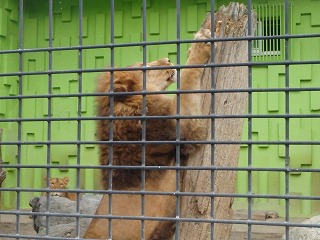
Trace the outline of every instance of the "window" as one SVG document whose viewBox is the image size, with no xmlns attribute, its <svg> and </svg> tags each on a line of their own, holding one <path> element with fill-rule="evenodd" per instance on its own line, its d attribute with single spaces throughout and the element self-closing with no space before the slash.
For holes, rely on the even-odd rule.
<svg viewBox="0 0 320 240">
<path fill-rule="evenodd" d="M 278 36 L 284 34 L 284 8 L 283 4 L 262 4 L 260 5 L 255 5 L 254 8 L 257 14 L 257 24 L 255 32 L 255 36 Z M 253 55 L 254 59 L 261 61 L 266 60 L 283 60 L 284 39 L 274 38 L 263 39 L 253 40 Z"/>
<path fill-rule="evenodd" d="M 265 55 L 269 56 L 276 55 L 280 55 L 281 53 L 281 49 L 280 44 L 281 46 L 281 39 L 276 38 L 278 39 L 268 39 L 256 40 L 254 43 L 254 54 L 259 55 Z M 281 35 L 281 29 L 280 18 L 274 19 L 266 18 L 268 19 L 260 20 L 257 24 L 257 36 L 272 36 Z"/>
</svg>

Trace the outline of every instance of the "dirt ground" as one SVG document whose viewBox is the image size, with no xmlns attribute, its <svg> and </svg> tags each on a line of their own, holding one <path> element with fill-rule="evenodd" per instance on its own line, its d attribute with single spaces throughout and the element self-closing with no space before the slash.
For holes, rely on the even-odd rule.
<svg viewBox="0 0 320 240">
<path fill-rule="evenodd" d="M 15 235 L 17 232 L 15 220 L 13 220 L 13 217 L 3 216 L 1 217 L 0 228 L 0 234 L 10 234 Z M 19 235 L 30 236 L 36 236 L 36 232 L 33 229 L 33 223 L 31 218 L 30 220 L 28 216 L 23 216 L 22 215 L 20 224 L 19 229 L 20 230 Z M 11 240 L 16 238 L 12 238 L 0 237 L 1 240 Z"/>
<path fill-rule="evenodd" d="M 0 222 L 0 234 L 15 234 L 16 232 L 16 227 L 14 223 L 12 223 Z M 25 235 L 32 236 L 36 236 L 36 232 L 33 230 L 33 226 L 31 222 L 29 223 L 21 223 L 20 226 L 20 231 L 19 235 Z M 1 240 L 11 240 L 15 238 L 8 238 L 0 237 Z"/>
<path fill-rule="evenodd" d="M 272 226 L 252 226 L 252 240 L 264 240 L 266 239 L 271 240 L 280 240 L 285 231 L 284 227 Z M 2 215 L 0 218 L 0 234 L 12 234 L 11 238 L 0 237 L 0 240 L 12 240 L 16 233 L 16 223 L 15 225 L 16 217 L 13 215 Z M 29 219 L 28 215 L 24 215 L 20 217 L 20 230 L 19 235 L 27 236 L 31 237 L 32 236 L 36 236 L 36 233 L 33 228 L 33 223 L 32 219 Z M 244 225 L 234 224 L 232 230 L 231 240 L 244 240 L 249 238 L 247 232 L 248 226 Z M 283 222 L 284 219 L 279 218 L 277 219 L 271 219 L 265 221 L 279 222 Z M 293 219 L 293 222 L 300 222 L 304 219 Z"/>
<path fill-rule="evenodd" d="M 282 233 L 280 233 L 269 227 L 269 228 L 270 229 L 263 233 L 253 231 L 252 238 L 254 240 L 263 240 L 267 239 L 274 240 L 280 240 L 282 235 Z M 240 227 L 239 226 L 235 228 L 234 228 L 232 233 L 231 240 L 243 240 L 248 239 L 248 237 L 247 232 L 243 230 L 248 227 L 244 226 Z M 21 223 L 20 226 L 20 235 L 36 236 L 36 232 L 33 230 L 32 223 Z M 0 223 L 0 233 L 3 234 L 15 234 L 16 232 L 16 227 L 14 223 Z M 11 240 L 15 238 L 2 238 L 0 237 L 1 240 Z"/>
</svg>

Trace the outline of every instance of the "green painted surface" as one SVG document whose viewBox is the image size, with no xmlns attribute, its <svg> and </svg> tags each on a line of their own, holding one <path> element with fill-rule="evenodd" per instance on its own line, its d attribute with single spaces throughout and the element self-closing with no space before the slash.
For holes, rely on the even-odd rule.
<svg viewBox="0 0 320 240">
<path fill-rule="evenodd" d="M 17 1 L 3 0 L 5 1 L 0 1 L 0 49 L 18 49 L 18 22 Z M 18 93 L 18 76 L 6 76 L 4 77 L 0 77 L 0 96 L 16 96 Z M 7 100 L 0 100 L 0 118 L 18 118 L 18 100 L 5 99 Z M 0 54 L 0 72 L 14 72 L 18 70 L 18 54 Z M 0 122 L 0 128 L 4 128 L 3 137 L 3 141 L 17 141 L 17 128 L 18 126 L 16 122 L 4 123 L 6 122 Z M 8 146 L 2 147 L 2 152 L 5 164 L 12 163 L 16 163 L 17 147 L 12 145 L 13 146 Z M 2 192 L 2 204 L 1 208 L 11 208 L 15 207 L 17 198 L 15 192 Z M 7 177 L 2 187 L 17 187 L 16 174 L 16 169 L 9 168 L 7 171 Z"/>
<path fill-rule="evenodd" d="M 150 0 L 147 4 L 147 41 L 163 41 L 176 39 L 176 14 L 175 1 L 165 0 L 160 1 Z M 90 0 L 84 0 L 83 23 L 83 45 L 104 44 L 110 42 L 110 15 L 108 1 L 96 0 L 94 6 Z M 74 0 L 54 1 L 53 47 L 78 46 L 78 1 Z M 41 0 L 25 1 L 24 18 L 24 48 L 39 48 L 48 47 L 48 2 Z M 142 42 L 142 22 L 141 1 L 117 0 L 115 4 L 115 29 L 114 34 L 116 43 Z M 41 98 L 22 100 L 22 118 L 47 118 L 51 110 L 52 117 L 77 117 L 78 99 L 74 97 L 54 97 L 52 101 L 52 108 L 48 111 L 48 100 Z M 290 30 L 292 34 L 320 33 L 319 1 L 312 0 L 304 1 L 291 1 L 291 16 Z M 0 49 L 18 49 L 18 1 L 5 0 L 0 2 Z M 183 0 L 181 4 L 181 39 L 191 39 L 201 23 L 206 11 L 210 9 L 210 1 L 202 0 Z M 257 194 L 283 195 L 285 191 L 285 172 L 252 172 L 252 193 Z M 252 166 L 257 167 L 277 168 L 285 166 L 285 146 L 269 145 L 253 145 Z M 261 118 L 252 120 L 253 140 L 276 141 L 285 139 L 285 120 L 281 118 Z M 266 114 L 277 115 L 285 113 L 285 92 L 253 93 L 253 114 Z M 291 168 L 320 168 L 320 145 L 291 145 L 289 151 Z M 262 66 L 253 68 L 253 87 L 266 89 L 285 86 L 285 66 Z M 315 141 L 320 139 L 320 118 L 291 118 L 290 123 L 290 140 L 307 141 Z M 320 114 L 320 93 L 315 91 L 290 92 L 290 114 Z M 290 87 L 318 87 L 320 83 L 320 65 L 291 65 L 289 71 Z M 290 184 L 289 193 L 295 195 L 316 196 L 320 194 L 317 185 L 320 179 L 320 173 L 310 172 L 308 173 L 293 173 L 289 175 Z M 320 38 L 315 38 L 290 39 L 290 60 L 318 60 L 320 56 Z M 42 178 L 47 174 L 45 168 L 27 169 L 21 168 L 21 188 L 34 188 L 35 192 L 22 192 L 20 200 L 21 207 L 27 207 L 30 197 L 40 194 L 35 190 L 46 187 Z M 68 144 L 56 145 L 50 146 L 51 156 L 49 160 L 52 165 L 77 165 L 77 146 Z M 74 73 L 52 74 L 52 87 L 50 91 L 54 94 L 78 93 L 79 77 Z M 51 121 L 51 141 L 77 141 L 77 121 Z M 106 48 L 100 49 L 84 49 L 82 59 L 83 69 L 95 69 L 110 65 L 110 50 Z M 22 95 L 48 94 L 48 74 L 22 76 Z M 48 140 L 48 123 L 44 121 L 22 122 L 22 140 L 28 142 Z M 45 165 L 47 161 L 47 145 L 23 145 L 21 149 L 21 163 L 28 165 Z M 52 55 L 52 70 L 78 70 L 78 50 L 54 51 Z M 49 70 L 48 52 L 23 53 L 23 71 L 32 72 Z M 123 47 L 115 49 L 115 65 L 125 66 L 137 61 L 142 61 L 142 47 Z M 320 203 L 316 201 L 290 200 L 290 216 L 306 216 L 320 213 Z M 177 49 L 175 44 L 147 46 L 147 61 L 153 60 L 163 57 L 169 57 L 173 62 L 177 63 Z M 284 1 L 263 1 L 255 0 L 253 5 L 260 7 L 260 17 L 269 15 L 265 9 L 279 17 L 283 17 L 283 7 L 276 7 Z M 98 171 L 90 169 L 81 170 L 81 189 L 99 189 Z M 254 199 L 253 204 L 254 209 L 269 209 L 278 210 L 282 216 L 285 209 L 284 200 L 270 199 Z M 18 92 L 18 76 L 12 77 L 0 77 L 0 95 L 16 96 Z M 95 145 L 86 144 L 81 146 L 80 164 L 97 166 L 97 150 Z M 0 54 L 0 72 L 14 72 L 18 70 L 19 54 Z M 18 118 L 18 99 L 12 100 L 0 100 L 0 118 Z M 81 123 L 81 140 L 91 141 L 95 139 L 94 121 L 84 119 Z M 6 123 L 0 122 L 0 127 L 4 128 L 4 141 L 17 141 L 17 121 Z M 94 97 L 81 97 L 81 117 L 94 117 Z M 96 73 L 82 73 L 82 93 L 94 92 Z M 6 164 L 17 164 L 17 146 L 5 146 L 2 153 Z M 74 169 L 51 169 L 51 176 L 71 176 L 70 188 L 76 188 L 76 173 Z M 237 180 L 237 193 L 247 193 L 248 179 L 246 172 L 239 172 Z M 16 192 L 2 192 L 3 208 L 15 208 Z M 8 176 L 3 187 L 17 187 L 17 169 L 8 169 Z M 254 56 L 254 61 L 284 60 L 282 47 L 279 55 L 271 56 Z M 248 146 L 242 145 L 239 166 L 248 166 Z M 188 44 L 180 44 L 181 63 L 185 63 Z M 247 208 L 247 199 L 235 199 L 235 208 Z M 229 3 L 229 1 L 215 1 L 215 7 Z M 245 123 L 243 140 L 247 139 L 247 122 Z"/>
</svg>

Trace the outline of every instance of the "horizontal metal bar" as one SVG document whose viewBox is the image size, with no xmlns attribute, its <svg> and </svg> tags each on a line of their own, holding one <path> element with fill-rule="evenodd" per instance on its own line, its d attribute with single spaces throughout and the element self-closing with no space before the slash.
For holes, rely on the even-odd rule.
<svg viewBox="0 0 320 240">
<path fill-rule="evenodd" d="M 156 191 L 134 190 L 84 190 L 76 189 L 78 190 L 66 189 L 52 189 L 54 190 L 47 189 L 25 188 L 2 188 L 1 191 L 4 192 L 44 192 L 42 193 L 49 192 L 64 192 L 81 193 L 106 194 L 111 195 L 115 194 L 124 195 L 124 194 L 129 195 L 149 195 L 180 196 L 184 196 L 207 197 L 222 197 L 243 198 L 248 199 L 246 198 L 267 199 L 284 199 L 315 200 L 320 200 L 320 196 L 295 195 L 265 194 L 253 194 L 249 193 L 245 194 L 235 193 L 234 194 L 230 193 L 218 193 L 210 192 L 212 193 L 198 192 L 166 192 L 164 191 L 160 192 Z"/>
<path fill-rule="evenodd" d="M 320 224 L 308 224 L 302 223 L 280 222 L 273 222 L 267 221 L 249 220 L 217 219 L 191 218 L 186 218 L 182 217 L 178 218 L 162 217 L 157 217 L 135 216 L 127 216 L 105 215 L 98 215 L 80 214 L 52 213 L 46 212 L 48 213 L 39 213 L 36 215 L 47 216 L 53 216 L 60 217 L 58 216 L 64 217 L 67 215 L 68 217 L 89 218 L 117 219 L 122 220 L 128 219 L 129 220 L 138 220 L 161 221 L 166 221 L 183 222 L 206 223 L 214 223 L 237 224 L 246 224 L 272 226 L 279 226 L 302 227 L 320 227 Z M 17 212 L 4 211 L 0 211 L 0 214 L 13 215 L 18 215 Z M 19 215 L 30 215 L 30 213 L 24 212 L 20 212 Z M 1 233 L 0 236 L 4 236 Z M 52 238 L 55 239 L 57 238 Z"/>
<path fill-rule="evenodd" d="M 137 141 L 116 141 L 112 140 L 108 141 L 78 141 L 35 141 L 31 142 L 21 141 L 8 141 L 0 142 L 0 145 L 76 145 L 97 144 L 116 145 L 137 144 L 170 144 L 174 145 L 183 144 L 209 144 L 224 145 L 228 144 L 233 145 L 245 144 L 256 145 L 320 145 L 320 140 L 310 141 L 292 141 L 286 140 L 280 141 L 282 140 L 276 141 L 257 141 L 253 140 L 249 141 L 221 141 L 217 140 L 197 141 L 182 141 L 184 140 L 178 141 L 179 140 L 173 141 L 146 141 L 148 140 L 142 141 L 143 140 Z"/>
<path fill-rule="evenodd" d="M 262 92 L 266 93 L 271 92 L 300 92 L 307 91 L 309 92 L 320 91 L 320 87 L 303 87 L 299 88 L 295 87 L 290 87 L 286 88 L 262 88 L 256 89 L 252 88 L 244 89 L 221 89 L 199 90 L 176 90 L 150 91 L 123 92 L 117 92 L 95 93 L 85 93 L 51 94 L 27 95 L 5 96 L 0 96 L 0 100 L 6 100 L 11 99 L 9 100 L 22 99 L 36 99 L 45 98 L 49 99 L 56 98 L 62 98 L 66 97 L 71 98 L 85 97 L 110 96 L 121 96 L 144 95 L 149 95 L 172 94 L 183 94 L 204 93 L 208 93 L 212 94 L 221 93 L 253 93 L 258 92 L 256 93 Z"/>
<path fill-rule="evenodd" d="M 117 120 L 153 120 L 160 119 L 158 120 L 171 119 L 177 119 L 175 120 L 182 119 L 236 119 L 241 118 L 246 119 L 250 118 L 251 119 L 262 119 L 260 118 L 267 119 L 293 119 L 300 118 L 298 119 L 309 118 L 319 118 L 320 114 L 276 114 L 278 115 L 272 114 L 256 114 L 222 115 L 217 115 L 211 114 L 209 115 L 195 115 L 183 116 L 179 115 L 159 116 L 102 116 L 82 117 L 84 116 L 76 117 L 57 117 L 47 118 L 49 117 L 41 118 L 9 118 L 1 119 L 0 117 L 0 122 L 44 122 L 67 121 L 76 121 L 80 120 L 84 121 L 101 120 L 110 120 L 108 121 Z"/>
<path fill-rule="evenodd" d="M 20 165 L 14 164 L 4 164 L 1 168 L 8 169 L 12 168 L 27 169 L 40 169 L 44 168 L 49 169 L 104 169 L 112 169 L 135 170 L 192 170 L 200 170 L 204 171 L 208 170 L 221 171 L 259 171 L 282 172 L 300 173 L 307 172 L 320 172 L 320 168 L 285 168 L 255 167 L 230 167 L 208 166 L 139 166 L 111 165 L 113 166 L 107 165 L 98 165 L 94 166 L 90 165 L 42 165 L 36 164 L 38 165 L 29 164 L 31 165 L 19 164 Z"/>
<path fill-rule="evenodd" d="M 28 169 L 32 168 L 36 169 L 40 168 L 40 169 L 44 168 L 49 169 L 112 169 L 135 170 L 201 170 L 206 171 L 204 170 L 215 171 L 261 171 L 284 172 L 300 173 L 304 172 L 320 172 L 320 168 L 285 168 L 281 167 L 277 168 L 265 167 L 232 167 L 210 166 L 159 166 L 155 165 L 151 166 L 137 166 L 115 165 L 46 165 L 48 164 L 43 165 L 37 164 L 38 165 L 31 164 L 25 165 L 27 164 L 5 164 L 0 167 L 6 169 L 15 168 L 24 169 Z M 264 161 L 264 158 L 259 160 Z"/>
<path fill-rule="evenodd" d="M 143 71 L 147 70 L 166 69 L 181 69 L 200 68 L 204 68 L 227 67 L 256 66 L 264 66 L 283 65 L 287 66 L 294 65 L 316 64 L 320 64 L 320 60 L 305 60 L 301 61 L 293 60 L 287 60 L 283 61 L 261 62 L 225 63 L 210 63 L 203 65 L 203 64 L 172 66 L 166 66 L 138 67 L 134 67 L 104 68 L 90 69 L 86 69 L 80 68 L 82 69 L 64 70 L 54 70 L 40 71 L 26 72 L 28 71 L 20 72 L 14 72 L 0 73 L 0 77 L 9 76 L 23 76 L 38 75 L 51 74 L 49 75 L 58 74 L 63 74 L 78 73 L 76 74 L 84 73 L 105 72 L 128 71 L 134 71 L 139 70 Z"/>
<path fill-rule="evenodd" d="M 192 39 L 182 40 L 184 39 L 176 40 L 154 41 L 147 42 L 145 41 L 130 43 L 114 43 L 94 45 L 79 45 L 64 47 L 54 47 L 36 48 L 24 49 L 2 50 L 1 49 L 0 54 L 11 54 L 18 53 L 16 54 L 35 52 L 44 52 L 65 51 L 69 51 L 73 50 L 77 51 L 79 50 L 102 49 L 106 48 L 109 49 L 113 48 L 130 47 L 150 46 L 159 45 L 169 45 L 184 44 L 188 44 L 196 42 L 215 42 L 238 41 L 260 40 L 275 39 L 288 39 L 311 38 L 315 38 L 320 37 L 320 33 L 312 33 L 308 34 L 294 34 L 292 35 L 288 34 L 284 35 L 264 36 L 245 36 L 241 37 L 219 38 L 215 38 L 203 40 L 199 39 Z"/>
</svg>

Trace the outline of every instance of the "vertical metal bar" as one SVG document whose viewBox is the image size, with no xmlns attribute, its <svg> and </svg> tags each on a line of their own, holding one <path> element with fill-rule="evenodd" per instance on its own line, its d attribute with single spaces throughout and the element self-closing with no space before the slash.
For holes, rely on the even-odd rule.
<svg viewBox="0 0 320 240">
<path fill-rule="evenodd" d="M 257 53 L 259 48 L 258 41 L 259 40 L 253 40 L 253 42 L 252 46 L 254 50 L 253 53 L 253 57 L 252 55 L 253 59 L 255 59 L 256 61 L 257 57 Z M 257 6 L 252 6 L 252 9 L 256 9 L 255 10 L 258 16 L 259 9 L 258 11 L 259 5 Z M 255 29 L 254 35 L 257 36 L 258 36 L 258 25 Z M 258 20 L 257 18 L 257 22 L 258 24 Z"/>
<path fill-rule="evenodd" d="M 249 143 L 252 139 L 252 118 L 249 116 L 252 115 L 252 107 L 253 103 L 252 102 L 253 98 L 252 93 L 250 90 L 248 93 L 248 141 Z M 252 226 L 250 222 L 252 219 L 252 209 L 253 199 L 250 197 L 248 197 L 248 240 L 252 240 Z M 248 36 L 252 36 L 252 1 L 248 0 Z M 252 145 L 250 142 L 248 145 L 248 168 L 252 167 Z M 251 170 L 248 170 L 248 194 L 251 195 L 252 193 L 252 174 Z M 252 63 L 252 41 L 250 38 L 248 41 L 248 63 Z M 248 69 L 248 89 L 251 90 L 252 88 L 252 68 L 249 64 Z"/>
<path fill-rule="evenodd" d="M 268 4 L 268 13 L 267 17 L 268 21 L 268 36 L 272 36 L 272 9 L 271 4 Z M 269 51 L 268 61 L 272 61 L 273 60 L 272 55 L 272 39 L 269 39 L 268 42 L 268 53 Z"/>
<path fill-rule="evenodd" d="M 146 142 L 146 122 L 145 118 L 141 120 L 142 128 L 142 153 L 141 166 L 144 167 L 145 165 L 146 145 L 145 140 Z M 146 7 L 146 0 L 143 0 L 142 3 L 142 40 L 144 44 L 147 40 L 146 34 L 147 36 L 146 23 L 147 18 Z M 142 169 L 141 174 L 141 217 L 145 216 L 145 194 L 144 196 L 145 188 L 145 169 Z M 142 116 L 145 117 L 146 115 L 146 96 L 147 95 L 143 94 L 142 99 Z M 145 222 L 143 218 L 142 218 L 141 223 L 141 240 L 145 239 Z M 143 44 L 142 48 L 143 52 L 143 66 L 146 66 L 146 46 L 147 45 Z M 147 71 L 143 70 L 143 87 L 142 92 L 145 93 L 146 91 L 146 72 Z"/>
<path fill-rule="evenodd" d="M 49 188 L 50 170 L 51 148 L 51 143 L 50 145 L 51 137 L 51 131 L 52 121 L 51 123 L 50 119 L 52 116 L 52 97 L 51 99 L 52 91 L 52 74 L 50 73 L 48 75 L 48 112 L 47 131 L 47 156 L 46 181 L 46 187 Z M 53 58 L 51 49 L 53 46 L 53 1 L 49 0 L 49 4 L 48 8 L 49 12 L 49 23 L 48 21 L 49 27 L 48 25 L 49 33 L 49 39 L 48 46 L 49 44 L 48 59 L 48 70 L 51 71 L 53 68 Z M 50 218 L 46 216 L 46 235 L 49 235 Z M 50 193 L 48 193 L 47 196 L 46 207 L 46 211 L 49 211 L 50 197 Z"/>
<path fill-rule="evenodd" d="M 211 115 L 213 116 L 211 119 L 211 141 L 214 142 L 215 140 L 215 97 L 214 93 L 211 93 Z M 214 5 L 215 0 L 211 0 L 210 6 L 211 18 L 211 37 L 215 39 L 215 23 L 214 14 L 215 10 Z M 214 193 L 215 191 L 215 174 L 216 174 L 215 170 L 211 170 L 211 192 Z M 215 166 L 215 144 L 211 144 L 211 166 Z M 211 197 L 211 201 L 210 218 L 214 220 L 215 219 L 214 208 L 215 208 L 214 197 Z M 215 42 L 212 42 L 210 63 L 213 64 L 215 61 Z M 215 88 L 215 75 L 214 68 L 211 68 L 211 89 L 214 90 Z M 214 228 L 215 225 L 213 221 L 210 225 L 210 233 L 211 231 L 210 238 L 212 240 L 214 240 L 214 233 L 215 235 Z"/>
<path fill-rule="evenodd" d="M 265 36 L 266 35 L 265 28 L 265 24 L 266 20 L 265 22 L 266 13 L 266 9 L 265 5 L 262 9 L 263 14 L 263 18 L 261 18 L 261 23 L 262 29 L 261 27 L 262 32 L 262 36 Z M 266 56 L 264 55 L 266 54 L 265 47 L 266 49 L 265 44 L 266 40 L 264 38 L 262 41 L 262 60 L 264 61 L 266 60 Z"/>
<path fill-rule="evenodd" d="M 180 20 L 181 16 L 181 11 L 180 0 L 176 0 L 176 20 L 177 18 L 176 25 L 176 40 L 178 41 L 176 45 L 177 51 L 177 60 L 176 65 L 180 67 L 181 63 L 181 58 L 180 53 L 181 49 L 181 45 L 179 41 L 181 40 L 181 28 L 180 30 L 181 22 Z M 180 152 L 180 148 L 181 148 L 180 144 L 176 144 L 176 166 L 179 167 L 181 166 Z M 177 169 L 176 172 L 176 192 L 180 192 L 180 183 L 181 173 L 179 169 Z M 180 199 L 181 199 L 179 195 L 177 195 L 176 198 L 176 219 L 180 219 Z M 176 141 L 180 143 L 180 119 L 176 119 Z M 175 238 L 176 240 L 180 239 L 180 225 L 179 221 L 176 221 L 176 225 Z M 176 97 L 177 101 L 176 112 L 177 116 L 180 116 L 180 95 L 178 92 Z M 179 92 L 180 88 L 180 68 L 178 68 L 177 71 L 177 89 Z"/>
<path fill-rule="evenodd" d="M 114 47 L 112 44 L 114 44 L 114 11 L 115 13 L 114 6 L 114 0 L 110 0 L 110 41 L 111 45 L 110 50 L 110 64 L 111 68 L 114 68 Z M 112 167 L 113 163 L 113 144 L 111 143 L 107 143 L 109 144 L 108 149 L 109 147 L 109 167 Z M 110 107 L 109 116 L 111 117 L 113 116 L 114 104 L 114 97 L 112 94 L 110 97 L 109 95 Z M 112 168 L 109 168 L 108 173 L 108 190 L 111 191 L 112 189 Z M 114 73 L 112 70 L 110 73 L 110 92 L 114 92 Z M 107 120 L 110 121 L 109 128 L 109 141 L 113 141 L 113 120 Z M 108 239 L 112 239 L 112 219 L 109 219 L 108 226 Z M 108 204 L 109 215 L 112 216 L 112 194 L 113 193 L 109 192 L 109 206 Z"/>
<path fill-rule="evenodd" d="M 275 36 L 276 35 L 275 30 L 276 23 L 275 12 L 275 4 L 272 4 L 272 23 L 271 30 L 272 28 L 271 36 Z M 276 53 L 275 43 L 275 39 L 272 39 L 272 43 L 271 46 L 272 44 L 273 57 L 274 55 L 273 59 L 276 60 L 277 52 Z"/>
<path fill-rule="evenodd" d="M 22 129 L 22 123 L 21 121 L 23 117 L 22 114 L 22 107 L 23 103 L 21 98 L 19 98 L 18 103 L 18 134 L 17 132 L 18 137 L 17 154 L 17 165 L 19 166 L 21 163 L 21 155 Z M 23 48 L 23 36 L 24 32 L 23 29 L 24 25 L 23 16 L 24 7 L 23 0 L 20 0 L 19 3 L 19 49 L 22 50 Z M 20 190 L 18 190 L 21 186 L 21 171 L 20 167 L 17 167 L 17 197 L 16 208 L 17 212 L 19 211 L 20 207 Z M 23 95 L 23 76 L 19 75 L 18 95 L 21 96 Z M 19 54 L 19 73 L 23 73 L 23 54 L 21 51 Z M 20 215 L 16 213 L 16 234 L 19 235 L 20 231 Z M 15 239 L 19 239 L 18 237 Z"/>
<path fill-rule="evenodd" d="M 260 18 L 259 18 L 261 14 L 260 11 L 261 11 L 261 7 L 260 5 L 256 5 L 255 10 L 256 10 L 257 18 L 257 25 L 255 31 L 255 36 L 259 36 L 261 35 L 260 28 L 261 27 Z M 262 48 L 261 50 L 261 40 L 254 40 L 253 42 L 254 44 L 252 45 L 256 48 L 253 50 L 255 50 L 253 58 L 256 62 L 259 58 L 257 57 L 261 55 Z M 253 7 L 254 9 L 254 6 Z"/>
<path fill-rule="evenodd" d="M 290 115 L 289 117 L 290 111 L 290 100 L 289 96 L 290 92 L 289 87 L 290 89 L 289 68 L 290 67 L 289 63 L 285 63 L 285 88 L 287 89 L 285 92 L 285 115 L 286 113 L 285 122 L 285 142 L 286 140 L 285 149 L 285 166 L 287 170 L 285 173 L 285 196 L 289 196 L 290 191 L 289 188 L 289 168 L 290 160 L 289 155 L 290 149 L 290 145 L 288 142 L 290 139 Z M 289 0 L 285 0 L 285 35 L 287 36 L 290 34 L 289 29 Z M 289 212 L 290 201 L 287 197 L 285 200 L 285 221 L 288 222 L 290 221 Z M 289 53 L 290 39 L 286 38 L 285 41 L 285 62 L 289 62 Z M 285 235 L 287 240 L 289 239 L 289 226 L 285 226 Z"/>
<path fill-rule="evenodd" d="M 275 26 L 275 34 L 278 35 L 279 35 L 279 18 L 280 20 L 279 15 L 279 3 L 275 4 L 275 14 L 276 18 L 275 21 L 276 21 Z M 275 59 L 279 60 L 279 50 L 278 52 L 279 47 L 278 43 L 278 39 L 275 39 L 275 48 L 277 52 L 276 54 L 277 58 Z"/>
<path fill-rule="evenodd" d="M 257 18 L 258 24 L 257 28 L 258 34 L 256 35 L 260 36 L 263 36 L 263 28 L 261 27 L 263 27 L 262 23 L 263 25 L 262 14 L 262 9 L 263 9 L 261 5 L 257 5 L 259 6 L 258 10 L 259 9 L 257 13 Z M 263 41 L 261 38 L 260 40 L 256 40 L 258 41 L 259 55 L 258 55 L 260 58 L 260 60 L 263 53 Z"/>
<path fill-rule="evenodd" d="M 265 11 L 265 36 L 269 36 L 270 34 L 269 30 L 270 26 L 269 21 L 270 21 L 269 14 L 269 6 L 271 5 L 267 4 L 266 3 L 265 9 L 266 13 Z M 270 46 L 269 47 L 270 43 L 270 39 L 266 39 L 265 42 L 265 52 L 266 60 L 269 61 L 270 61 L 270 48 L 269 50 Z"/>
<path fill-rule="evenodd" d="M 77 124 L 77 158 L 76 179 L 77 179 L 76 186 L 77 189 L 80 189 L 80 169 L 79 167 L 81 163 L 81 137 L 82 124 L 81 120 L 82 98 L 81 93 L 83 92 L 82 85 L 82 73 L 81 71 L 83 67 L 82 57 L 83 57 L 82 47 L 83 25 L 83 0 L 79 0 L 78 5 L 79 3 L 79 10 L 78 8 L 79 13 L 78 20 L 79 25 L 78 26 L 78 38 L 79 36 L 78 42 L 79 46 L 78 55 L 78 69 L 80 70 L 78 74 L 78 94 L 79 92 L 78 101 L 78 106 L 77 113 L 78 117 Z M 80 218 L 76 216 L 76 231 L 77 237 L 80 237 Z M 80 211 L 80 197 L 79 193 L 77 193 L 76 207 L 76 211 L 79 215 Z"/>
<path fill-rule="evenodd" d="M 283 16 L 282 16 L 284 12 L 284 8 L 281 4 L 279 11 L 280 11 L 279 17 L 280 23 L 280 29 L 281 35 L 284 34 L 284 27 L 285 29 L 283 22 Z M 284 50 L 281 50 L 285 48 L 285 44 L 283 39 L 281 39 L 280 42 L 280 46 L 281 56 L 283 56 L 282 59 L 286 58 L 285 57 Z"/>
</svg>

